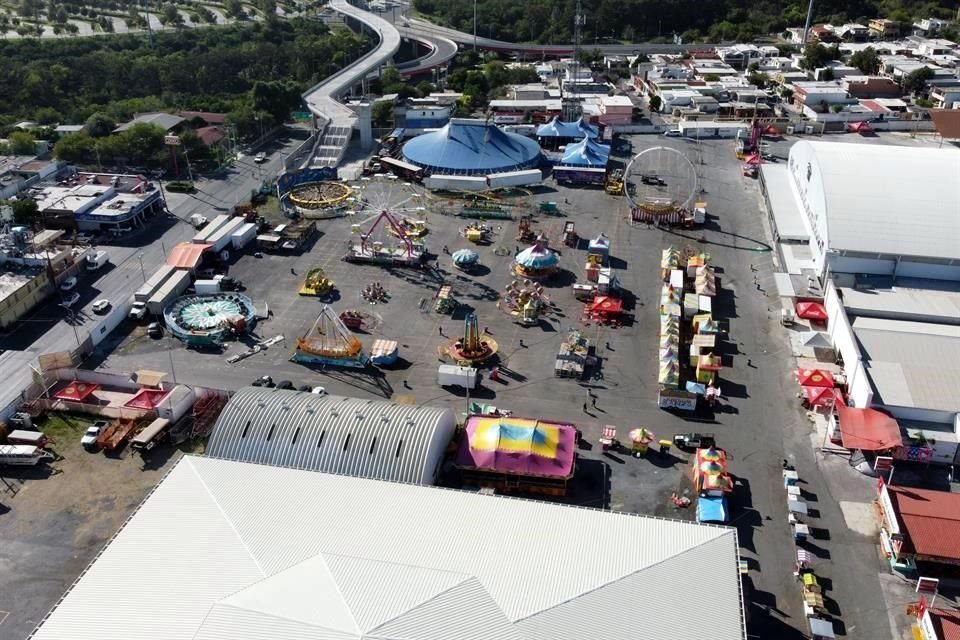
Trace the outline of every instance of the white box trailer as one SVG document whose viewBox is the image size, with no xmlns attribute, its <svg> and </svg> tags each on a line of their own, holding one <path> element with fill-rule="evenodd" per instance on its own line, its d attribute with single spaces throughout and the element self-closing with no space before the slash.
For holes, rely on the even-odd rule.
<svg viewBox="0 0 960 640">
<path fill-rule="evenodd" d="M 486 177 L 490 188 L 501 188 L 513 186 L 521 186 L 525 185 L 538 184 L 542 182 L 543 176 L 541 170 L 526 170 L 522 171 L 517 171 L 492 174 Z"/>
<path fill-rule="evenodd" d="M 242 249 L 256 238 L 257 232 L 257 225 L 253 223 L 247 223 L 235 230 L 231 237 L 231 242 L 233 246 L 233 249 L 238 251 Z"/>
<path fill-rule="evenodd" d="M 467 389 L 475 389 L 478 383 L 478 370 L 474 368 L 454 365 L 440 365 L 438 369 L 438 384 L 441 386 L 456 386 L 463 387 Z"/>
<path fill-rule="evenodd" d="M 183 270 L 177 270 L 150 298 L 147 302 L 147 308 L 149 313 L 158 316 L 162 314 L 164 308 L 177 297 L 181 295 L 191 283 L 191 275 L 189 271 Z"/>
<path fill-rule="evenodd" d="M 209 238 L 221 228 L 225 224 L 233 217 L 225 214 L 222 214 L 215 217 L 201 230 L 193 237 L 192 242 L 201 244 L 209 242 Z"/>
<path fill-rule="evenodd" d="M 194 286 L 195 290 L 198 295 L 210 295 L 218 293 L 221 291 L 220 279 L 202 279 L 195 281 Z"/>
<path fill-rule="evenodd" d="M 140 302 L 147 302 L 157 290 L 168 278 L 177 269 L 170 265 L 164 264 L 135 292 L 134 297 L 135 301 Z"/>
<path fill-rule="evenodd" d="M 233 217 L 219 228 L 215 233 L 210 236 L 207 241 L 213 245 L 211 249 L 215 252 L 219 252 L 231 245 L 231 239 L 234 232 L 239 228 L 245 224 L 243 217 Z"/>
<path fill-rule="evenodd" d="M 487 181 L 486 177 L 478 176 L 433 175 L 424 179 L 423 183 L 426 188 L 432 190 L 473 191 L 483 191 L 488 189 Z"/>
</svg>

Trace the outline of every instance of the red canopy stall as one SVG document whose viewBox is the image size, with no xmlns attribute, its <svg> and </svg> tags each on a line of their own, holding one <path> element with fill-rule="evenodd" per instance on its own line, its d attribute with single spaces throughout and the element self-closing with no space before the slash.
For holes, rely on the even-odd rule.
<svg viewBox="0 0 960 640">
<path fill-rule="evenodd" d="M 822 304 L 814 302 L 800 302 L 796 304 L 796 313 L 798 317 L 805 319 L 823 322 L 829 318 L 826 310 Z"/>
<path fill-rule="evenodd" d="M 802 387 L 819 387 L 831 389 L 835 386 L 834 378 L 830 372 L 818 369 L 798 369 L 797 376 L 799 382 Z"/>
</svg>

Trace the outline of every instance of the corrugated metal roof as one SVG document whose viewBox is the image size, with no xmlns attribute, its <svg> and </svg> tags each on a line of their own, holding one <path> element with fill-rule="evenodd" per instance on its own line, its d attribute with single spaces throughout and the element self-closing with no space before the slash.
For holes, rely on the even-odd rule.
<svg viewBox="0 0 960 640">
<path fill-rule="evenodd" d="M 811 141 L 799 141 L 790 151 L 791 160 L 807 146 L 816 159 L 825 197 L 830 249 L 949 259 L 960 258 L 960 227 L 957 223 L 957 214 L 960 209 L 960 152 L 953 148 L 935 148 Z"/>
<path fill-rule="evenodd" d="M 216 423 L 206 451 L 210 457 L 410 483 L 429 484 L 434 480 L 439 463 L 455 429 L 455 417 L 449 408 L 403 405 L 385 401 L 366 400 L 269 388 L 248 387 L 237 392 L 227 404 Z"/>
<path fill-rule="evenodd" d="M 949 325 L 858 317 L 854 319 L 852 326 L 864 357 L 867 373 L 876 392 L 875 402 L 883 405 L 909 407 L 960 413 L 960 400 L 957 395 L 955 381 L 960 373 L 960 328 Z"/>
<path fill-rule="evenodd" d="M 387 640 L 582 640 L 587 637 L 614 640 L 638 637 L 638 626 L 622 622 L 623 606 L 663 612 L 688 599 L 692 582 L 708 586 L 709 597 L 698 599 L 696 616 L 645 615 L 642 638 L 743 640 L 736 530 L 538 502 L 189 456 L 180 461 L 35 634 L 35 640 L 246 640 L 255 638 L 329 640 L 366 637 Z M 139 602 L 136 615 L 111 616 L 93 615 L 106 602 Z"/>
<path fill-rule="evenodd" d="M 905 534 L 904 544 L 907 550 L 923 555 L 960 560 L 960 494 L 942 491 L 927 490 L 887 485 L 888 494 L 900 521 Z"/>
</svg>

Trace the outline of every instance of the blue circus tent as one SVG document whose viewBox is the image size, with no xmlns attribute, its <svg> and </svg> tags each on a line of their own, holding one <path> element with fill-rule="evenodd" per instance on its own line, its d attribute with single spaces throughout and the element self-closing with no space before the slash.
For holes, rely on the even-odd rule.
<svg viewBox="0 0 960 640">
<path fill-rule="evenodd" d="M 599 129 L 582 118 L 572 122 L 565 122 L 560 120 L 559 117 L 554 117 L 551 121 L 539 127 L 537 133 L 537 138 L 562 138 L 579 140 L 585 138 L 590 138 L 595 139 L 599 137 Z"/>
<path fill-rule="evenodd" d="M 585 138 L 579 142 L 567 145 L 559 164 L 567 166 L 592 167 L 604 167 L 608 164 L 610 152 L 610 146 L 600 144 L 589 138 Z"/>
<path fill-rule="evenodd" d="M 542 158 L 539 146 L 535 141 L 520 135 L 504 132 L 489 121 L 469 119 L 451 119 L 449 123 L 440 130 L 418 136 L 405 143 L 402 150 L 404 159 L 433 173 L 460 175 L 480 175 L 529 169 L 538 166 Z"/>
</svg>

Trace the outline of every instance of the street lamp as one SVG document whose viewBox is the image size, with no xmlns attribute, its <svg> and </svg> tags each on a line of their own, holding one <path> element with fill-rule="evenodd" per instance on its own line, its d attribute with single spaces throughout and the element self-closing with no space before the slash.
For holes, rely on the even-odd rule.
<svg viewBox="0 0 960 640">
<path fill-rule="evenodd" d="M 137 258 L 139 262 L 142 275 L 145 284 L 147 280 L 145 273 L 143 262 L 144 254 L 142 251 L 137 254 Z"/>
<path fill-rule="evenodd" d="M 58 306 L 62 307 L 67 313 L 67 321 L 70 325 L 73 330 L 77 344 L 78 348 L 82 346 L 77 329 L 75 323 L 76 315 L 72 309 L 65 304 L 61 303 Z"/>
</svg>

